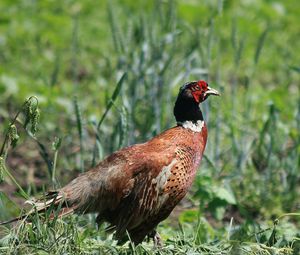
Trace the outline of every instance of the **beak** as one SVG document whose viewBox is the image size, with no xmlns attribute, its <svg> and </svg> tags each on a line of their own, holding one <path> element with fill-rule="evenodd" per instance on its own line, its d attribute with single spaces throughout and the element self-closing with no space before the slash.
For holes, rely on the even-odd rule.
<svg viewBox="0 0 300 255">
<path fill-rule="evenodd" d="M 206 96 L 210 95 L 219 96 L 220 96 L 220 93 L 216 90 L 212 88 L 208 87 L 208 89 L 205 93 Z"/>
</svg>

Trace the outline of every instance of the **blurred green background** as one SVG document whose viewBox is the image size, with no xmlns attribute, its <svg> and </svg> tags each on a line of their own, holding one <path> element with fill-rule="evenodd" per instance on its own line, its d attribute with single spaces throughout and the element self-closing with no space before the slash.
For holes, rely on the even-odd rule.
<svg viewBox="0 0 300 255">
<path fill-rule="evenodd" d="M 34 196 L 54 187 L 60 187 L 110 153 L 121 147 L 146 140 L 174 125 L 173 107 L 180 85 L 187 81 L 203 79 L 222 93 L 222 98 L 211 98 L 201 106 L 209 129 L 208 143 L 202 164 L 191 191 L 171 217 L 159 226 L 169 251 L 219 252 L 226 249 L 232 252 L 264 252 L 272 249 L 280 254 L 299 254 L 300 173 L 300 2 L 296 0 L 277 1 L 269 0 L 218 0 L 138 1 L 126 0 L 102 1 L 0 0 L 0 143 L 4 141 L 5 133 L 11 120 L 28 97 L 34 96 L 38 98 L 41 117 L 35 137 L 21 128 L 25 118 L 21 114 L 16 125 L 20 136 L 17 146 L 6 150 L 6 167 L 29 196 Z M 39 245 L 49 252 L 55 253 L 77 251 L 78 245 L 87 249 L 112 249 L 113 243 L 105 243 L 106 237 L 93 227 L 93 218 L 79 218 L 74 223 L 79 229 L 72 237 L 73 243 L 65 246 L 55 242 L 45 229 L 44 237 L 37 238 L 36 232 L 29 237 L 20 230 L 18 240 L 12 247 L 16 249 L 23 245 L 30 251 Z M 19 214 L 14 203 L 21 205 L 20 190 L 6 173 L 1 183 L 0 221 Z M 13 230 L 6 229 L 2 245 L 4 252 L 9 249 L 5 242 L 17 236 Z M 131 253 L 130 249 L 113 246 L 117 253 Z M 80 229 L 77 221 L 84 221 L 85 227 Z M 277 217 L 281 219 L 278 225 L 272 223 Z M 145 252 L 152 252 L 145 243 Z M 63 224 L 52 228 L 64 229 Z M 285 218 L 285 213 L 295 213 Z"/>
</svg>

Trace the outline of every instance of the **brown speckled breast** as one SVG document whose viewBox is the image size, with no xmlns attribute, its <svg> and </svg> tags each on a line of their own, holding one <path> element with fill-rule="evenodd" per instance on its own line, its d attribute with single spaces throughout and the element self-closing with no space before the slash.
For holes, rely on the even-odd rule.
<svg viewBox="0 0 300 255">
<path fill-rule="evenodd" d="M 196 161 L 195 154 L 197 154 L 195 150 L 189 146 L 183 147 L 178 147 L 175 152 L 176 156 L 176 162 L 175 166 L 171 169 L 171 174 L 168 179 L 164 189 L 164 192 L 168 194 L 169 196 L 168 200 L 164 207 L 167 210 L 172 210 L 182 199 L 186 194 L 190 187 L 194 179 L 195 175 L 198 165 Z"/>
</svg>

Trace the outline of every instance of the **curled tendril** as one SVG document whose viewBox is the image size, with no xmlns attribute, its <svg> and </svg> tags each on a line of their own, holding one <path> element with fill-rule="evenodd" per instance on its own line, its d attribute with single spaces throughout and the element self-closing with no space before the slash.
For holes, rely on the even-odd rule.
<svg viewBox="0 0 300 255">
<path fill-rule="evenodd" d="M 40 114 L 39 112 L 38 105 L 39 104 L 38 99 L 34 96 L 30 96 L 24 103 L 21 108 L 15 116 L 11 122 L 6 132 L 4 141 L 3 142 L 1 147 L 0 148 L 0 156 L 3 156 L 5 152 L 5 149 L 9 142 L 12 147 L 15 147 L 19 138 L 15 124 L 20 113 L 24 113 L 25 117 L 25 121 L 23 125 L 23 126 L 27 131 L 27 126 L 30 122 L 31 124 L 31 132 L 34 136 L 37 130 L 37 127 Z"/>
<path fill-rule="evenodd" d="M 33 96 L 33 97 L 28 98 L 24 105 L 23 110 L 25 117 L 24 127 L 26 128 L 29 123 L 31 124 L 31 128 L 30 131 L 34 136 L 37 131 L 37 127 L 40 115 L 40 113 L 38 107 L 38 102 L 37 98 Z M 32 101 L 35 100 L 36 102 Z"/>
<path fill-rule="evenodd" d="M 37 126 L 39 121 L 40 113 L 38 108 L 36 108 L 32 115 L 31 122 L 31 131 L 33 135 L 37 132 Z"/>
<path fill-rule="evenodd" d="M 16 146 L 19 139 L 19 137 L 16 126 L 14 124 L 10 126 L 9 129 L 8 134 L 10 142 L 10 145 L 14 148 Z"/>
<path fill-rule="evenodd" d="M 23 109 L 25 116 L 25 120 L 24 125 L 25 129 L 30 121 L 31 112 L 32 106 L 31 108 L 32 102 L 32 101 L 28 99 L 25 103 L 24 106 L 24 111 Z"/>
</svg>

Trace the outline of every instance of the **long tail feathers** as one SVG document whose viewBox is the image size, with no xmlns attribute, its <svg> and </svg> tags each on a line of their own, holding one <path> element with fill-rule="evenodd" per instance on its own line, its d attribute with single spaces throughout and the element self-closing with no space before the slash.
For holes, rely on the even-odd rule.
<svg viewBox="0 0 300 255">
<path fill-rule="evenodd" d="M 27 217 L 27 215 L 23 214 L 25 215 L 22 215 L 18 217 L 5 221 L 0 222 L 0 226 L 3 225 L 4 225 L 18 221 L 19 221 Z"/>
<path fill-rule="evenodd" d="M 56 191 L 53 191 L 48 193 L 42 198 L 37 200 L 28 200 L 24 203 L 32 205 L 32 209 L 28 212 L 15 218 L 6 221 L 0 222 L 0 225 L 3 225 L 11 223 L 22 220 L 33 214 L 38 213 L 38 214 L 43 213 L 44 213 L 50 208 L 54 210 L 60 207 L 61 207 L 56 216 L 52 211 L 49 217 L 51 220 L 55 217 L 59 218 L 73 213 L 75 208 L 71 206 L 72 207 L 67 207 L 64 196 L 60 194 L 60 193 Z"/>
</svg>

